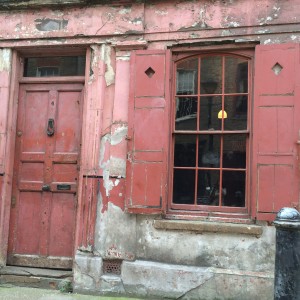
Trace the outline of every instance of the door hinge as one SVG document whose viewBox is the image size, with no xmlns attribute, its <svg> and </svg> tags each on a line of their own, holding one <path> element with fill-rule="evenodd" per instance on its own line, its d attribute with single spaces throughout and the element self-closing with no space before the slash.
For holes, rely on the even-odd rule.
<svg viewBox="0 0 300 300">
<path fill-rule="evenodd" d="M 11 208 L 15 208 L 16 204 L 16 198 L 14 195 L 11 199 Z"/>
</svg>

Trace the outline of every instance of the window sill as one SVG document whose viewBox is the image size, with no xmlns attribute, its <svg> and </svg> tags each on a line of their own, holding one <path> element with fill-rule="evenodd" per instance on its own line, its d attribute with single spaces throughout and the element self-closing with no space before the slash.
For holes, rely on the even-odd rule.
<svg viewBox="0 0 300 300">
<path fill-rule="evenodd" d="M 238 224 L 218 222 L 202 221 L 197 221 L 175 220 L 154 220 L 154 225 L 153 223 L 154 228 L 164 230 L 172 230 L 191 231 L 199 233 L 205 233 L 203 232 L 214 233 L 241 234 L 252 235 L 258 237 L 262 235 L 263 231 L 263 227 L 258 225 L 248 224 Z"/>
</svg>

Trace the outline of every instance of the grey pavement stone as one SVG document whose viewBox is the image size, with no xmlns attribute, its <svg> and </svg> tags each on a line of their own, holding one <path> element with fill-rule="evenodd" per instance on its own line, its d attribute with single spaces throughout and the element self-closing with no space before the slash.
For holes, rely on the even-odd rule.
<svg viewBox="0 0 300 300">
<path fill-rule="evenodd" d="M 124 300 L 128 299 L 135 300 L 142 300 L 137 298 L 133 299 L 134 298 L 118 297 L 112 297 L 87 295 L 75 294 L 63 294 L 56 290 L 49 290 L 33 288 L 17 287 L 16 286 L 0 285 L 0 300 Z"/>
</svg>

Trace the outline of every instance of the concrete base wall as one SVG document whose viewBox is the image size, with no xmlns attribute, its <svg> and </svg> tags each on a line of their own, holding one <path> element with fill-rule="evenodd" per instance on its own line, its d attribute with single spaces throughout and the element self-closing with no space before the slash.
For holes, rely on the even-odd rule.
<svg viewBox="0 0 300 300">
<path fill-rule="evenodd" d="M 189 300 L 193 299 L 206 300 L 227 299 L 246 300 L 250 299 L 265 300 L 273 299 L 273 274 L 266 272 L 246 272 L 223 269 L 176 265 L 147 261 L 137 260 L 133 262 L 123 261 L 121 275 L 103 274 L 100 268 L 103 260 L 99 257 L 93 257 L 81 255 L 76 255 L 76 266 L 74 270 L 74 292 L 114 295 L 123 295 L 154 299 L 182 299 Z"/>
</svg>

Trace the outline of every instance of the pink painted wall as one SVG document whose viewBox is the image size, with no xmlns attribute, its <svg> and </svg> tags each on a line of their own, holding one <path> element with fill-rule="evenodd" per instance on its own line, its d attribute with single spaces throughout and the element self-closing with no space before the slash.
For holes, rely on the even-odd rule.
<svg viewBox="0 0 300 300">
<path fill-rule="evenodd" d="M 54 10 L 46 9 L 4 12 L 0 12 L 0 22 L 5 25 L 0 27 L 0 39 L 19 39 L 57 37 L 69 37 L 73 38 L 86 37 L 96 37 L 128 35 L 135 34 L 174 33 L 197 30 L 196 37 L 200 38 L 208 34 L 205 30 L 235 30 L 241 27 L 243 34 L 255 33 L 259 34 L 263 28 L 266 32 L 272 32 L 271 26 L 282 24 L 288 25 L 293 24 L 298 26 L 300 15 L 296 12 L 300 10 L 300 2 L 296 0 L 283 1 L 269 0 L 241 1 L 172 1 L 154 1 L 150 4 L 136 3 L 124 6 L 100 5 L 94 7 L 72 8 L 67 8 Z M 223 31 L 223 35 L 230 34 Z M 128 36 L 122 38 L 128 39 Z M 49 21 L 46 27 L 47 20 Z"/>
</svg>

